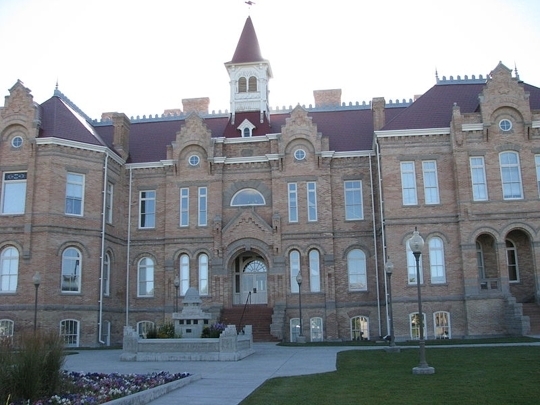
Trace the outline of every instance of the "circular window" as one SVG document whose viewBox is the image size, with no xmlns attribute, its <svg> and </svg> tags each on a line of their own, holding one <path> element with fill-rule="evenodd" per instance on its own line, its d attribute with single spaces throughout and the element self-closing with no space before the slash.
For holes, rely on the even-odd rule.
<svg viewBox="0 0 540 405">
<path fill-rule="evenodd" d="M 512 128 L 512 123 L 510 120 L 506 119 L 502 119 L 499 123 L 499 127 L 501 130 L 506 132 L 511 130 Z"/>
<path fill-rule="evenodd" d="M 306 156 L 306 152 L 302 149 L 298 149 L 294 152 L 294 156 L 296 160 L 304 160 Z"/>
<path fill-rule="evenodd" d="M 14 148 L 18 148 L 22 146 L 23 142 L 23 138 L 20 136 L 16 136 L 12 139 L 11 143 Z"/>
<path fill-rule="evenodd" d="M 199 156 L 195 155 L 191 155 L 188 160 L 190 165 L 192 166 L 196 166 L 199 165 L 200 161 L 200 160 Z"/>
</svg>

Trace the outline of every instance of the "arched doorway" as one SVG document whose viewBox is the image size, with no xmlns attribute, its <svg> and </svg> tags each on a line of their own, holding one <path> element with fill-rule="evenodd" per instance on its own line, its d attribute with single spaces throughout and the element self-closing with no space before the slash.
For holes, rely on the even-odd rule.
<svg viewBox="0 0 540 405">
<path fill-rule="evenodd" d="M 233 301 L 235 305 L 242 305 L 246 303 L 251 304 L 266 304 L 268 300 L 267 289 L 267 266 L 263 257 L 253 252 L 245 252 L 238 256 L 234 261 L 234 294 Z"/>
</svg>

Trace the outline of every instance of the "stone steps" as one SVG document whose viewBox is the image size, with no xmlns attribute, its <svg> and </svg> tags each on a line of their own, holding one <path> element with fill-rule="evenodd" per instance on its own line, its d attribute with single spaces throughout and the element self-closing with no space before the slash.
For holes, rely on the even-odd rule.
<svg viewBox="0 0 540 405">
<path fill-rule="evenodd" d="M 253 339 L 256 342 L 264 342 L 279 341 L 270 334 L 270 327 L 272 320 L 273 309 L 264 304 L 263 305 L 253 304 L 246 306 L 244 312 L 244 306 L 236 306 L 223 309 L 221 316 L 221 322 L 227 324 L 232 324 L 236 325 L 238 330 L 245 325 L 252 325 Z M 241 320 L 242 325 L 239 324 Z"/>
</svg>

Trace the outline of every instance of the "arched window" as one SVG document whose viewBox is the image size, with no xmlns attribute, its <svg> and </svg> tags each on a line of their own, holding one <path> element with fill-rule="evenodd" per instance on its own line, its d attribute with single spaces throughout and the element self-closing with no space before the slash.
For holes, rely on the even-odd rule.
<svg viewBox="0 0 540 405">
<path fill-rule="evenodd" d="M 521 176 L 520 169 L 519 156 L 517 152 L 504 152 L 499 155 L 500 162 L 501 178 L 503 190 L 503 199 L 522 199 L 523 197 Z"/>
<path fill-rule="evenodd" d="M 70 248 L 65 249 L 62 255 L 62 269 L 61 292 L 81 292 L 81 276 L 82 272 L 81 255 L 78 249 L 70 247 Z"/>
<path fill-rule="evenodd" d="M 199 295 L 209 295 L 208 282 L 208 256 L 205 254 L 201 254 L 199 257 Z"/>
<path fill-rule="evenodd" d="M 320 256 L 317 250 L 314 249 L 309 252 L 309 259 L 310 281 L 310 288 L 311 292 L 320 292 Z"/>
<path fill-rule="evenodd" d="M 103 291 L 103 295 L 105 296 L 109 296 L 110 294 L 110 275 L 111 261 L 109 253 L 106 253 L 104 257 L 103 268 L 103 285 L 102 283 Z"/>
<path fill-rule="evenodd" d="M 238 81 L 238 91 L 239 93 L 243 93 L 247 91 L 247 81 L 246 77 L 240 77 Z"/>
<path fill-rule="evenodd" d="M 1 253 L 0 258 L 0 292 L 16 292 L 17 289 L 18 275 L 19 253 L 17 249 L 11 246 L 4 249 Z"/>
<path fill-rule="evenodd" d="M 515 246 L 513 242 L 507 239 L 506 242 L 506 246 L 507 266 L 508 270 L 509 282 L 519 282 L 520 278 L 519 277 L 519 271 L 517 251 Z"/>
<path fill-rule="evenodd" d="M 141 321 L 137 323 L 137 331 L 140 338 L 146 338 L 149 332 L 156 328 L 154 322 L 148 321 Z"/>
<path fill-rule="evenodd" d="M 14 321 L 13 321 L 9 319 L 0 319 L 0 340 L 3 338 L 8 338 L 13 336 L 14 330 Z"/>
<path fill-rule="evenodd" d="M 444 248 L 442 239 L 438 237 L 430 238 L 428 243 L 429 249 L 430 268 L 431 274 L 431 283 L 446 283 L 445 267 Z"/>
<path fill-rule="evenodd" d="M 180 283 L 179 287 L 181 296 L 185 295 L 189 287 L 189 280 L 190 276 L 189 272 L 189 256 L 185 254 L 180 256 L 180 268 L 179 277 Z"/>
<path fill-rule="evenodd" d="M 256 92 L 257 90 L 257 79 L 255 76 L 251 76 L 249 79 L 248 86 L 248 92 Z"/>
<path fill-rule="evenodd" d="M 451 339 L 450 317 L 450 313 L 445 311 L 438 311 L 433 314 L 434 320 L 434 335 L 436 339 Z"/>
<path fill-rule="evenodd" d="M 290 321 L 290 342 L 294 342 L 293 343 L 297 342 L 297 339 L 300 333 L 300 325 L 299 318 L 292 318 Z"/>
<path fill-rule="evenodd" d="M 320 317 L 314 317 L 310 319 L 310 341 L 313 342 L 322 342 L 323 340 L 323 319 Z"/>
<path fill-rule="evenodd" d="M 289 255 L 289 265 L 290 283 L 291 293 L 299 293 L 299 287 L 296 278 L 300 271 L 300 253 L 296 250 L 292 250 Z"/>
<path fill-rule="evenodd" d="M 79 321 L 71 319 L 65 319 L 60 322 L 60 335 L 64 342 L 65 346 L 70 347 L 79 347 Z"/>
<path fill-rule="evenodd" d="M 420 316 L 419 318 L 418 312 L 414 313 L 409 314 L 410 329 L 410 333 L 411 339 L 415 340 L 419 340 L 420 338 Z M 423 331 L 424 339 L 427 339 L 426 328 L 426 316 L 424 312 L 423 315 Z"/>
<path fill-rule="evenodd" d="M 486 278 L 485 272 L 484 255 L 482 246 L 480 242 L 476 241 L 476 249 L 477 265 L 479 277 L 482 279 Z"/>
<path fill-rule="evenodd" d="M 137 295 L 140 297 L 152 297 L 154 294 L 154 263 L 153 259 L 148 257 L 144 257 L 139 261 L 138 266 L 138 288 Z"/>
<path fill-rule="evenodd" d="M 251 188 L 245 188 L 235 193 L 231 200 L 231 206 L 246 206 L 265 205 L 266 203 L 264 197 L 260 192 L 255 189 Z"/>
<path fill-rule="evenodd" d="M 416 259 L 409 245 L 408 241 L 405 243 L 406 247 L 407 262 L 408 278 L 408 284 L 417 284 L 417 278 Z M 423 274 L 422 257 L 420 257 L 419 262 L 420 284 L 423 284 Z"/>
<path fill-rule="evenodd" d="M 363 291 L 367 290 L 366 258 L 365 254 L 362 250 L 358 249 L 353 249 L 348 253 L 347 258 L 347 263 L 349 282 L 349 291 Z"/>
<path fill-rule="evenodd" d="M 369 340 L 369 318 L 362 316 L 359 316 L 351 318 L 351 340 L 355 341 L 362 340 Z"/>
</svg>

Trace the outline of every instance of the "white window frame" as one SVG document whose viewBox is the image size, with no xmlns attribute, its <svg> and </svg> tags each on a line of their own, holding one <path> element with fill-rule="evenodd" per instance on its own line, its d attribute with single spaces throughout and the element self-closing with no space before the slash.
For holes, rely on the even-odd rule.
<svg viewBox="0 0 540 405">
<path fill-rule="evenodd" d="M 512 151 L 500 152 L 499 156 L 502 191 L 504 200 L 514 200 L 523 199 L 523 192 L 521 175 L 519 153 Z M 510 158 L 511 156 L 515 158 L 516 162 L 503 162 L 507 157 Z"/>
<path fill-rule="evenodd" d="M 10 319 L 0 319 L 0 340 L 3 338 L 8 338 L 13 337 L 14 331 L 14 321 Z"/>
<path fill-rule="evenodd" d="M 208 215 L 207 210 L 208 194 L 207 187 L 199 187 L 198 190 L 198 226 L 207 226 L 207 217 Z"/>
<path fill-rule="evenodd" d="M 538 154 L 536 155 L 535 156 L 536 175 L 537 181 L 537 185 L 539 196 L 540 198 L 540 155 Z"/>
<path fill-rule="evenodd" d="M 61 286 L 61 293 L 81 293 L 82 266 L 82 256 L 80 250 L 74 247 L 67 247 L 62 253 L 62 263 Z"/>
<path fill-rule="evenodd" d="M 308 222 L 314 222 L 318 220 L 317 201 L 317 191 L 316 182 L 307 182 L 306 185 L 307 198 L 307 202 Z"/>
<path fill-rule="evenodd" d="M 417 285 L 416 277 L 417 279 L 416 263 L 416 259 L 409 245 L 408 240 L 406 244 L 407 268 L 407 276 L 409 285 Z M 419 259 L 420 284 L 423 284 L 423 277 L 422 254 Z"/>
<path fill-rule="evenodd" d="M 419 312 L 414 312 L 409 314 L 409 318 L 410 334 L 411 340 L 419 340 L 420 338 L 420 329 L 418 325 L 413 326 L 413 317 L 415 318 L 419 318 L 418 313 Z M 423 331 L 424 339 L 427 340 L 427 333 L 426 314 L 427 313 L 423 312 Z"/>
<path fill-rule="evenodd" d="M 347 253 L 348 291 L 367 291 L 367 260 L 365 252 L 360 249 L 353 249 Z"/>
<path fill-rule="evenodd" d="M 140 321 L 138 322 L 137 323 L 137 331 L 139 338 L 145 339 L 147 337 L 147 333 L 152 330 L 155 329 L 155 323 L 151 321 Z"/>
<path fill-rule="evenodd" d="M 363 205 L 362 184 L 362 180 L 350 180 L 348 181 L 344 181 L 344 189 L 345 211 L 345 218 L 347 221 L 356 220 L 363 220 Z"/>
<path fill-rule="evenodd" d="M 151 229 L 155 228 L 156 224 L 156 190 L 141 190 L 139 193 L 139 229 Z"/>
<path fill-rule="evenodd" d="M 508 273 L 508 277 L 509 283 L 520 283 L 520 276 L 518 258 L 518 254 L 517 250 L 516 245 L 512 240 L 506 239 L 505 244 L 506 254 L 506 258 Z M 511 277 L 511 273 L 515 273 L 515 277 Z M 514 271 L 510 271 L 513 267 Z"/>
<path fill-rule="evenodd" d="M 3 176 L 2 193 L 2 206 L 1 213 L 4 215 L 11 215 L 24 214 L 25 209 L 27 178 L 27 172 L 5 172 Z"/>
<path fill-rule="evenodd" d="M 478 241 L 476 241 L 476 251 L 477 265 L 478 271 L 480 278 L 485 279 L 486 277 L 485 269 L 484 254 L 482 244 Z"/>
<path fill-rule="evenodd" d="M 489 197 L 488 196 L 488 191 L 486 177 L 484 157 L 482 156 L 473 156 L 469 158 L 470 163 L 471 179 L 473 201 L 487 201 Z"/>
<path fill-rule="evenodd" d="M 84 216 L 84 206 L 85 184 L 85 175 L 78 173 L 68 172 L 66 178 L 65 212 L 66 215 L 75 216 Z M 78 208 L 76 202 L 80 202 L 80 208 Z"/>
<path fill-rule="evenodd" d="M 111 257 L 109 253 L 106 253 L 104 257 L 103 266 L 103 285 L 102 283 L 103 291 L 103 295 L 105 296 L 109 296 L 110 294 L 110 281 L 111 261 Z"/>
<path fill-rule="evenodd" d="M 434 335 L 435 339 L 451 339 L 451 322 L 450 313 L 446 311 L 435 311 L 433 315 Z"/>
<path fill-rule="evenodd" d="M 106 217 L 106 221 L 108 224 L 112 224 L 113 220 L 113 203 L 114 191 L 114 187 L 113 183 L 109 182 L 107 183 L 106 194 L 106 209 L 105 213 Z"/>
<path fill-rule="evenodd" d="M 201 296 L 205 296 L 209 295 L 209 270 L 208 255 L 203 253 L 199 255 L 198 259 L 199 271 L 199 293 Z"/>
<path fill-rule="evenodd" d="M 111 323 L 111 322 L 107 320 L 102 321 L 101 336 L 101 341 L 104 342 L 105 346 L 110 346 Z"/>
<path fill-rule="evenodd" d="M 404 206 L 409 205 L 418 205 L 417 188 L 416 184 L 415 163 L 414 161 L 404 161 L 400 163 L 401 182 L 402 190 L 402 203 Z"/>
<path fill-rule="evenodd" d="M 291 293 L 299 293 L 299 287 L 296 278 L 299 273 L 301 269 L 300 264 L 300 252 L 297 250 L 291 250 L 289 253 L 289 263 L 290 285 Z"/>
<path fill-rule="evenodd" d="M 324 339 L 324 333 L 323 326 L 324 326 L 322 317 L 313 317 L 311 318 L 310 319 L 310 342 L 322 342 Z"/>
<path fill-rule="evenodd" d="M 182 227 L 188 227 L 189 225 L 189 188 L 180 188 L 180 222 L 179 226 Z"/>
<path fill-rule="evenodd" d="M 446 283 L 445 258 L 444 249 L 444 245 L 443 240 L 439 237 L 433 237 L 428 240 L 429 257 L 430 263 L 431 283 L 435 284 Z"/>
<path fill-rule="evenodd" d="M 0 293 L 13 293 L 17 291 L 19 264 L 19 251 L 13 246 L 7 246 L 0 252 Z"/>
<path fill-rule="evenodd" d="M 310 292 L 321 292 L 321 286 L 320 263 L 320 255 L 317 249 L 310 250 L 308 255 L 309 261 L 310 283 Z"/>
<path fill-rule="evenodd" d="M 438 180 L 437 163 L 435 160 L 427 160 L 422 162 L 423 179 L 425 203 L 429 205 L 440 204 L 440 200 Z"/>
<path fill-rule="evenodd" d="M 291 223 L 297 223 L 299 219 L 298 218 L 298 190 L 297 183 L 288 183 L 288 199 L 289 221 Z"/>
<path fill-rule="evenodd" d="M 237 191 L 231 199 L 230 205 L 233 207 L 242 206 L 262 206 L 267 204 L 264 197 L 258 190 L 251 188 L 244 188 L 244 189 Z"/>
<path fill-rule="evenodd" d="M 300 334 L 300 319 L 298 318 L 291 318 L 290 321 L 290 342 L 295 343 L 297 342 L 297 339 Z"/>
<path fill-rule="evenodd" d="M 153 297 L 155 285 L 154 286 L 155 274 L 155 263 L 153 259 L 149 256 L 145 256 L 138 261 L 137 270 L 137 297 Z"/>
<path fill-rule="evenodd" d="M 358 316 L 351 318 L 350 322 L 351 326 L 351 340 L 354 341 L 365 340 L 369 340 L 370 335 L 369 334 L 369 318 L 364 316 Z"/>
<path fill-rule="evenodd" d="M 189 287 L 190 275 L 189 256 L 186 254 L 181 254 L 179 261 L 179 278 L 180 282 L 179 289 L 179 294 L 184 297 Z"/>
<path fill-rule="evenodd" d="M 73 319 L 65 319 L 60 321 L 60 335 L 63 340 L 66 347 L 79 347 L 80 327 L 80 321 Z"/>
</svg>

